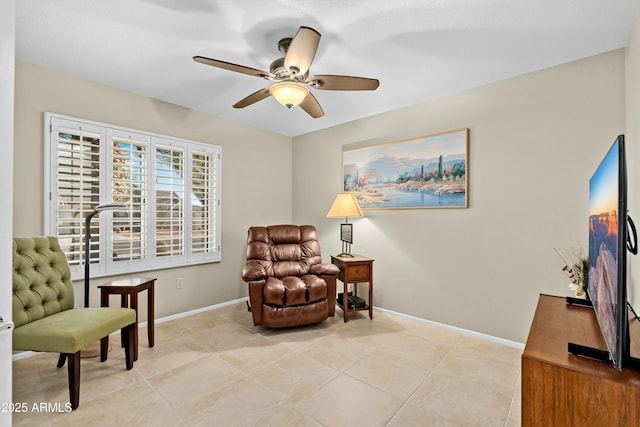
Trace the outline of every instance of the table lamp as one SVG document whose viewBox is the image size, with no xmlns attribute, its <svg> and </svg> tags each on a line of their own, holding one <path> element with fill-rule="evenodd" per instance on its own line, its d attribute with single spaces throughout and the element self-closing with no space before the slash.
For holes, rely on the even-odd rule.
<svg viewBox="0 0 640 427">
<path fill-rule="evenodd" d="M 340 257 L 354 257 L 351 253 L 351 245 L 353 241 L 352 224 L 348 223 L 348 217 L 363 217 L 365 216 L 356 199 L 352 193 L 343 193 L 338 194 L 329 211 L 326 216 L 328 218 L 338 218 L 345 217 L 345 223 L 341 223 L 340 234 L 340 238 L 342 242 L 342 253 L 337 256 Z"/>
</svg>

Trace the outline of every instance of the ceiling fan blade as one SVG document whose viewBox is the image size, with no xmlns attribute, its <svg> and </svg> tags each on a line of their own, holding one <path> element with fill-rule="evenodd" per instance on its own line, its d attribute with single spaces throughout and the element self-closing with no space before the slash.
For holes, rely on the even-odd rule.
<svg viewBox="0 0 640 427">
<path fill-rule="evenodd" d="M 258 77 L 264 78 L 273 77 L 273 75 L 269 72 L 224 61 L 209 58 L 200 56 L 194 56 L 193 60 L 200 63 L 231 71 L 245 74 Z"/>
<path fill-rule="evenodd" d="M 317 82 L 316 88 L 322 90 L 376 90 L 379 86 L 379 80 L 370 78 L 335 75 L 315 75 L 306 80 L 313 85 L 313 81 Z"/>
<path fill-rule="evenodd" d="M 309 27 L 301 26 L 289 45 L 283 66 L 295 75 L 298 74 L 303 75 L 307 72 L 315 56 L 319 43 L 321 35 L 315 30 Z"/>
<path fill-rule="evenodd" d="M 314 95 L 310 92 L 299 105 L 304 111 L 308 113 L 311 117 L 316 118 L 322 117 L 325 114 L 321 107 Z"/>
<path fill-rule="evenodd" d="M 253 104 L 266 98 L 272 95 L 267 88 L 263 88 L 251 94 L 239 101 L 232 106 L 235 108 L 243 108 Z"/>
</svg>

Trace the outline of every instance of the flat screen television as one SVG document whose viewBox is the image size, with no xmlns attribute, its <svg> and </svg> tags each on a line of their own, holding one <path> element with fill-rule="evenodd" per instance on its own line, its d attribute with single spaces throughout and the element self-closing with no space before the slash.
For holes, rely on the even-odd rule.
<svg viewBox="0 0 640 427">
<path fill-rule="evenodd" d="M 627 305 L 626 261 L 627 249 L 635 251 L 635 244 L 631 238 L 635 239 L 635 229 L 627 213 L 627 182 L 624 135 L 619 135 L 589 180 L 589 248 L 588 255 L 589 267 L 587 291 L 608 350 L 605 358 L 611 361 L 616 369 L 621 370 L 631 359 L 629 352 L 629 321 Z M 632 233 L 628 231 L 628 221 L 631 227 Z"/>
</svg>

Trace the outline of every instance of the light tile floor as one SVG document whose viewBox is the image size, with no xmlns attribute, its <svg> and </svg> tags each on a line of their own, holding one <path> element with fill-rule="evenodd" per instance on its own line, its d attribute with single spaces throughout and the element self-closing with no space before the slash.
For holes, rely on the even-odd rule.
<svg viewBox="0 0 640 427">
<path fill-rule="evenodd" d="M 57 354 L 43 354 L 13 362 L 13 402 L 27 404 L 28 412 L 14 414 L 13 426 L 127 425 L 132 426 L 504 426 L 520 426 L 520 360 L 521 350 L 390 314 L 375 312 L 373 321 L 363 312 L 350 315 L 350 322 L 344 323 L 339 308 L 334 318 L 312 326 L 281 330 L 270 330 L 253 326 L 245 305 L 241 303 L 156 325 L 155 348 L 147 348 L 146 331 L 140 331 L 139 359 L 130 372 L 125 370 L 124 355 L 116 335 L 108 360 L 102 364 L 96 359 L 82 359 L 80 407 L 71 413 L 56 412 L 56 402 L 63 408 L 68 399 L 67 370 L 56 368 Z M 48 410 L 32 411 L 34 402 L 38 408 L 41 402 L 49 403 Z"/>
</svg>

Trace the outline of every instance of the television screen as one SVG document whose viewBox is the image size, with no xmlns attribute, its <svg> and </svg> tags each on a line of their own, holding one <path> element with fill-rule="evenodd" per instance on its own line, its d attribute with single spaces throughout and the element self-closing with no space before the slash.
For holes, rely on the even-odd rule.
<svg viewBox="0 0 640 427">
<path fill-rule="evenodd" d="M 589 257 L 588 294 L 607 345 L 611 360 L 617 369 L 621 369 L 628 351 L 628 329 L 626 285 L 626 175 L 624 149 L 624 137 L 620 134 L 594 173 L 589 183 Z"/>
</svg>

